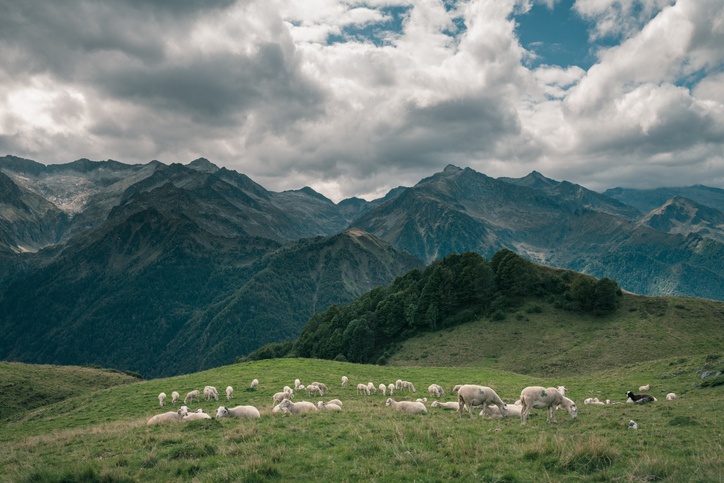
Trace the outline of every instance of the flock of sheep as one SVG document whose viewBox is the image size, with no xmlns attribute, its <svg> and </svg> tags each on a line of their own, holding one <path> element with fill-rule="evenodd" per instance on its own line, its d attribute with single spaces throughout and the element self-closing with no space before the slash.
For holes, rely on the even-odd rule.
<svg viewBox="0 0 724 483">
<path fill-rule="evenodd" d="M 532 409 L 546 409 L 548 422 L 556 422 L 555 414 L 558 409 L 566 410 L 573 419 L 577 418 L 577 407 L 574 401 L 565 396 L 566 390 L 564 386 L 553 387 L 531 386 L 522 389 L 519 400 L 507 405 L 492 388 L 486 386 L 465 384 L 454 386 L 450 392 L 457 395 L 457 401 L 442 402 L 435 399 L 430 407 L 457 411 L 461 417 L 466 410 L 471 419 L 473 409 L 481 409 L 479 415 L 492 418 L 519 417 L 524 426 Z M 307 392 L 307 396 L 325 396 L 330 390 L 324 383 L 318 382 L 302 385 L 300 379 L 295 379 L 294 387 L 286 386 L 272 396 L 272 413 L 298 414 L 323 410 L 342 411 L 343 403 L 338 399 L 314 403 L 307 401 L 293 402 L 295 393 Z M 403 413 L 414 414 L 427 413 L 426 397 L 410 401 L 397 401 L 391 397 L 397 392 L 416 393 L 415 385 L 408 381 L 398 380 L 394 383 L 376 385 L 372 382 L 357 384 L 357 394 L 367 395 L 380 394 L 388 398 L 385 405 Z M 200 409 L 190 413 L 187 405 L 201 398 L 200 390 L 194 390 L 187 393 L 179 410 L 154 415 L 146 424 L 151 425 L 166 422 L 212 419 Z M 257 407 L 240 405 L 232 408 L 221 406 L 217 409 L 215 417 L 258 419 L 261 415 Z M 645 394 L 637 394 L 627 391 L 627 402 L 641 404 L 656 401 L 655 397 Z M 202 392 L 206 401 L 219 400 L 219 393 L 214 386 L 206 386 Z M 445 396 L 444 388 L 436 383 L 427 387 L 430 397 L 440 398 Z M 605 403 L 595 398 L 587 398 L 583 404 L 616 404 L 607 399 Z M 161 407 L 165 405 L 166 394 L 162 392 L 157 396 Z M 341 376 L 341 388 L 346 389 L 349 381 L 348 376 Z M 225 392 L 228 401 L 233 398 L 233 388 L 228 386 Z M 172 391 L 172 403 L 176 404 L 180 397 L 178 391 Z M 259 381 L 255 378 L 250 385 L 251 390 L 257 390 Z M 675 393 L 668 393 L 666 400 L 676 399 Z M 639 387 L 640 391 L 650 390 L 649 385 Z"/>
</svg>

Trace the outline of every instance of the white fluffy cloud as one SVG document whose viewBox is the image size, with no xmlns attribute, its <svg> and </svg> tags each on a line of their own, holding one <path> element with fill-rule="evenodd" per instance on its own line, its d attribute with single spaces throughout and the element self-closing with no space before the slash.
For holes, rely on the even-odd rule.
<svg viewBox="0 0 724 483">
<path fill-rule="evenodd" d="M 723 104 L 724 8 L 719 0 L 578 0 L 573 10 L 591 23 L 591 38 L 620 37 L 619 43 L 598 53 L 598 60 L 587 72 L 578 67 L 541 66 L 532 71 L 524 65 L 528 54 L 518 42 L 514 14 L 527 11 L 533 2 L 524 0 L 236 0 L 165 2 L 71 0 L 61 4 L 35 0 L 0 4 L 0 151 L 46 162 L 66 162 L 82 157 L 138 162 L 187 162 L 200 156 L 245 173 L 268 188 L 278 190 L 310 185 L 336 200 L 353 195 L 372 197 L 400 184 L 409 185 L 452 162 L 495 176 L 522 176 L 535 169 L 557 179 L 567 179 L 594 188 L 702 183 L 724 187 L 724 109 Z M 557 1 L 538 1 L 553 9 Z"/>
</svg>

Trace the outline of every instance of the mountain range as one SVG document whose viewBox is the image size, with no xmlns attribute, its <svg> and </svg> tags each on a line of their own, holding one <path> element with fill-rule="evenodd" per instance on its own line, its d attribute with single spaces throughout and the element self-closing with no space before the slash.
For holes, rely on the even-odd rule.
<svg viewBox="0 0 724 483">
<path fill-rule="evenodd" d="M 8 155 L 0 159 L 0 329 L 5 335 L 0 342 L 0 359 L 61 364 L 94 364 L 133 370 L 152 377 L 196 371 L 228 362 L 267 343 L 296 337 L 311 315 L 334 304 L 345 304 L 378 286 L 387 286 L 398 276 L 455 252 L 473 251 L 488 257 L 506 247 L 536 262 L 615 279 L 624 290 L 651 295 L 685 295 L 724 300 L 724 190 L 702 187 L 643 191 L 618 188 L 600 194 L 573 183 L 556 181 L 534 172 L 523 178 L 492 178 L 471 169 L 450 166 L 410 187 L 398 187 L 379 200 L 348 199 L 335 203 L 310 188 L 280 192 L 269 191 L 242 173 L 218 167 L 203 157 L 186 165 L 152 162 L 138 165 L 82 159 L 68 164 L 47 165 Z"/>
</svg>

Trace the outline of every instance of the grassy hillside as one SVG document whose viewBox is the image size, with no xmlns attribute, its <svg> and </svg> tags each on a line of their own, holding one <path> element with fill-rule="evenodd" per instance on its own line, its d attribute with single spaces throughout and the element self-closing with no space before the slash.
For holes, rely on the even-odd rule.
<svg viewBox="0 0 724 483">
<path fill-rule="evenodd" d="M 500 321 L 484 319 L 432 333 L 425 333 L 402 343 L 398 351 L 387 360 L 388 365 L 491 367 L 520 373 L 540 375 L 569 375 L 595 372 L 612 366 L 658 359 L 674 354 L 682 356 L 720 350 L 724 345 L 724 306 L 721 302 L 682 297 L 648 297 L 625 294 L 617 311 L 605 317 L 557 309 L 542 299 L 531 299 Z"/>
<path fill-rule="evenodd" d="M 724 368 L 720 354 L 670 358 L 638 363 L 589 374 L 578 374 L 554 379 L 514 374 L 489 368 L 385 367 L 305 359 L 282 359 L 238 364 L 195 374 L 123 385 L 83 394 L 16 415 L 0 432 L 0 481 L 214 481 L 440 481 L 451 479 L 478 481 L 718 481 L 723 473 L 721 423 L 723 386 L 703 387 L 697 370 Z M 516 419 L 495 420 L 461 417 L 429 406 L 426 416 L 402 415 L 385 406 L 383 395 L 359 396 L 354 389 L 359 382 L 391 383 L 399 378 L 414 382 L 418 394 L 400 394 L 397 399 L 424 396 L 424 388 L 434 382 L 448 388 L 457 383 L 471 382 L 492 386 L 504 400 L 512 402 L 526 384 L 566 385 L 579 405 L 579 416 L 575 421 L 559 411 L 557 424 L 546 425 L 544 413 L 537 411 L 525 427 Z M 229 383 L 236 388 L 232 404 L 253 404 L 263 412 L 261 420 L 216 420 L 147 427 L 145 421 L 160 410 L 156 397 L 159 392 L 198 390 L 209 383 L 222 391 Z M 300 416 L 271 416 L 271 395 L 295 379 L 324 381 L 345 404 L 342 413 L 318 413 Z M 657 397 L 674 390 L 680 397 L 675 401 L 660 400 L 647 406 L 620 404 L 600 407 L 584 406 L 581 401 L 588 396 L 624 401 L 624 392 L 647 382 Z M 222 402 L 204 401 L 190 405 L 211 412 Z M 261 381 L 258 391 L 244 390 L 253 377 Z M 340 389 L 340 376 L 348 375 L 351 388 Z M 631 418 L 639 422 L 639 431 L 626 429 Z"/>
<path fill-rule="evenodd" d="M 26 411 L 106 388 L 138 382 L 138 379 L 117 371 L 73 366 L 31 365 L 18 363 L 0 362 L 0 393 L 4 402 L 0 405 L 0 421 Z"/>
</svg>

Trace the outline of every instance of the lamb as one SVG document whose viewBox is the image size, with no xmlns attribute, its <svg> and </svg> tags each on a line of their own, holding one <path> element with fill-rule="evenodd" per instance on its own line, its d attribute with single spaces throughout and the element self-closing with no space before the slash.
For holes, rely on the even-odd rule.
<svg viewBox="0 0 724 483">
<path fill-rule="evenodd" d="M 387 387 L 385 384 L 381 383 L 379 386 L 379 392 L 381 392 L 383 396 L 386 396 Z"/>
<path fill-rule="evenodd" d="M 647 384 L 639 387 L 639 391 L 646 391 L 650 390 L 650 384 Z"/>
<path fill-rule="evenodd" d="M 431 397 L 444 397 L 444 391 L 442 387 L 440 385 L 436 384 L 432 384 L 428 387 L 428 391 Z"/>
<path fill-rule="evenodd" d="M 320 388 L 322 395 L 325 395 L 329 390 L 327 386 L 323 383 L 319 382 L 312 382 L 312 385 L 315 385 Z"/>
<path fill-rule="evenodd" d="M 558 405 L 567 410 L 574 420 L 577 416 L 577 408 L 575 402 L 564 396 L 554 387 L 545 388 L 540 386 L 530 386 L 523 389 L 520 396 L 522 409 L 521 412 L 521 425 L 526 424 L 527 416 L 533 408 L 540 409 L 548 409 L 547 423 L 556 422 L 555 415 L 555 410 Z"/>
<path fill-rule="evenodd" d="M 507 406 L 492 388 L 484 386 L 465 384 L 458 391 L 459 414 L 461 417 L 465 405 L 467 405 L 467 411 L 472 419 L 472 407 L 482 405 L 484 411 L 490 405 L 496 405 L 500 410 L 503 415 L 507 415 Z"/>
<path fill-rule="evenodd" d="M 335 399 L 328 401 L 327 404 L 335 404 L 341 407 L 343 406 L 343 403 L 338 399 Z"/>
<path fill-rule="evenodd" d="M 395 386 L 394 384 L 390 383 L 388 386 L 388 391 L 390 396 L 392 396 L 394 394 Z"/>
<path fill-rule="evenodd" d="M 164 402 L 166 398 L 166 394 L 163 392 L 161 392 L 158 396 L 160 407 L 162 407 L 164 406 Z"/>
<path fill-rule="evenodd" d="M 287 399 L 280 403 L 280 407 L 284 410 L 292 414 L 298 414 L 318 411 L 317 407 L 313 403 L 305 401 L 302 401 L 295 403 Z"/>
<path fill-rule="evenodd" d="M 420 402 L 406 401 L 396 401 L 391 398 L 388 398 L 385 405 L 387 406 L 391 406 L 400 412 L 410 414 L 418 414 L 427 413 L 427 410 L 424 404 Z"/>
<path fill-rule="evenodd" d="M 666 400 L 673 400 L 677 398 L 677 397 L 675 393 L 668 393 L 666 396 Z"/>
<path fill-rule="evenodd" d="M 597 405 L 604 405 L 607 403 L 602 402 L 597 398 L 595 397 L 591 397 L 593 398 L 588 398 L 584 400 L 584 404 Z"/>
<path fill-rule="evenodd" d="M 323 390 L 318 385 L 314 384 L 311 384 L 306 387 L 306 390 L 309 397 L 313 394 L 320 396 L 323 396 L 324 394 Z"/>
<path fill-rule="evenodd" d="M 197 390 L 193 390 L 188 393 L 183 401 L 184 405 L 190 402 L 194 399 L 199 399 L 201 393 Z"/>
<path fill-rule="evenodd" d="M 634 403 L 643 404 L 656 401 L 658 400 L 654 397 L 647 394 L 635 394 L 629 390 L 626 394 L 628 398 L 632 400 Z"/>
<path fill-rule="evenodd" d="M 419 398 L 415 400 L 418 402 L 424 403 L 427 402 L 427 398 L 425 397 L 423 398 Z"/>
<path fill-rule="evenodd" d="M 256 390 L 258 386 L 259 382 L 258 379 L 253 379 L 250 385 L 250 387 L 252 390 Z"/>
<path fill-rule="evenodd" d="M 183 421 L 201 420 L 204 419 L 212 419 L 211 416 L 203 412 L 203 411 L 200 407 L 196 412 L 187 414 L 187 415 L 183 417 Z"/>
<path fill-rule="evenodd" d="M 395 388 L 398 390 L 400 390 L 402 386 L 402 380 L 398 379 L 395 384 Z"/>
<path fill-rule="evenodd" d="M 256 407 L 252 406 L 244 406 L 240 405 L 233 408 L 229 408 L 225 406 L 220 406 L 217 410 L 215 418 L 219 419 L 225 417 L 241 418 L 248 419 L 260 419 L 260 412 Z"/>
<path fill-rule="evenodd" d="M 368 395 L 370 395 L 369 390 L 367 385 L 361 383 L 357 385 L 357 394 L 361 394 L 364 393 Z"/>
<path fill-rule="evenodd" d="M 188 414 L 188 408 L 185 406 L 183 406 L 176 411 L 171 411 L 164 413 L 159 414 L 152 417 L 147 421 L 147 426 L 163 423 L 170 422 L 177 422 L 182 421 L 183 417 Z"/>
<path fill-rule="evenodd" d="M 454 401 L 448 402 L 441 402 L 436 400 L 432 402 L 431 406 L 434 407 L 439 407 L 439 408 L 452 410 L 459 411 L 459 403 Z"/>
<path fill-rule="evenodd" d="M 172 394 L 172 403 L 175 405 L 177 402 L 180 396 L 178 392 L 177 391 L 173 391 Z"/>
<path fill-rule="evenodd" d="M 326 403 L 323 401 L 319 401 L 317 404 L 318 409 L 321 410 L 330 410 L 341 411 L 342 407 L 336 404 L 330 403 Z"/>
<path fill-rule="evenodd" d="M 283 391 L 288 393 L 293 394 L 294 390 L 290 387 L 288 386 L 284 386 Z"/>
<path fill-rule="evenodd" d="M 294 390 L 300 390 L 301 383 L 300 379 L 295 379 L 294 384 Z"/>
<path fill-rule="evenodd" d="M 233 392 L 233 387 L 231 386 L 227 386 L 226 391 L 225 390 L 226 394 L 227 400 L 231 399 Z"/>
<path fill-rule="evenodd" d="M 463 385 L 460 384 L 456 385 L 452 388 L 451 393 L 453 394 L 457 393 L 462 386 Z"/>
<path fill-rule="evenodd" d="M 342 388 L 346 388 L 348 381 L 348 377 L 346 376 L 342 376 L 341 380 L 341 384 Z"/>
<path fill-rule="evenodd" d="M 416 390 L 414 386 L 411 382 L 407 381 L 402 381 L 401 385 L 401 389 L 406 389 L 414 393 Z"/>
<path fill-rule="evenodd" d="M 367 386 L 368 388 L 368 394 L 371 394 L 373 391 L 376 395 L 377 392 L 377 389 L 373 382 L 368 382 Z"/>
<path fill-rule="evenodd" d="M 217 389 L 213 386 L 205 386 L 204 391 L 204 396 L 208 402 L 212 397 L 216 400 L 220 399 L 219 398 Z"/>
<path fill-rule="evenodd" d="M 565 393 L 568 391 L 566 387 L 562 385 L 557 387 L 558 390 L 562 396 L 565 396 Z"/>
<path fill-rule="evenodd" d="M 272 397 L 273 401 L 273 405 L 274 407 L 277 403 L 281 403 L 284 400 L 290 399 L 290 393 L 282 391 L 283 392 L 279 392 L 275 393 Z"/>
<path fill-rule="evenodd" d="M 501 412 L 498 407 L 494 406 L 488 406 L 487 408 L 482 410 L 479 414 L 481 416 L 488 416 L 493 419 L 501 419 L 505 417 Z M 522 406 L 511 404 L 513 405 L 507 405 L 508 412 L 507 417 L 520 417 L 522 410 Z"/>
</svg>

